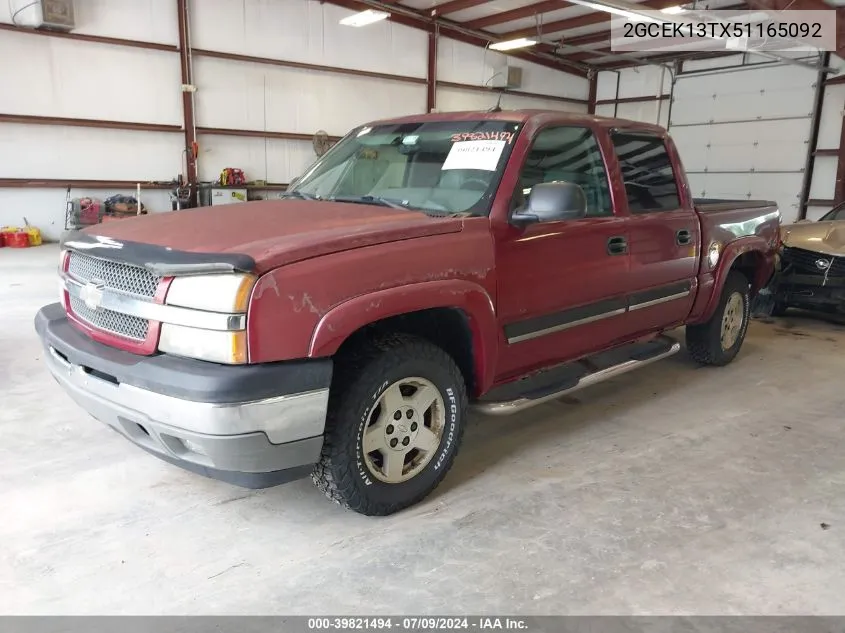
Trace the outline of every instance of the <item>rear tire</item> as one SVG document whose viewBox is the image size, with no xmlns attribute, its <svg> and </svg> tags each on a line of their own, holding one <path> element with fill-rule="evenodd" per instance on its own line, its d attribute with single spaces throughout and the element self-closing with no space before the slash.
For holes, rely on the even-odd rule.
<svg viewBox="0 0 845 633">
<path fill-rule="evenodd" d="M 322 455 L 311 476 L 315 485 L 334 501 L 361 514 L 379 516 L 389 515 L 419 502 L 437 487 L 451 467 L 462 439 L 467 409 L 467 397 L 464 379 L 453 359 L 442 349 L 420 338 L 399 333 L 364 342 L 337 361 L 335 378 L 332 385 Z"/>
<path fill-rule="evenodd" d="M 731 271 L 728 275 L 717 308 L 710 320 L 702 324 L 686 327 L 686 343 L 689 353 L 694 360 L 705 365 L 723 366 L 731 362 L 737 355 L 743 343 L 748 327 L 750 312 L 750 301 L 749 284 L 747 278 L 737 271 Z"/>
</svg>

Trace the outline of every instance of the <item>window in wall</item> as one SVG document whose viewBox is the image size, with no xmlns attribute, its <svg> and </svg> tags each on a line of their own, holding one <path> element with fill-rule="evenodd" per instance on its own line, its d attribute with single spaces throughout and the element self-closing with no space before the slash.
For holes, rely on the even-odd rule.
<svg viewBox="0 0 845 633">
<path fill-rule="evenodd" d="M 599 148 L 592 131 L 586 128 L 568 126 L 548 128 L 539 132 L 532 143 L 528 156 L 521 172 L 514 198 L 514 207 L 522 207 L 526 202 L 534 185 L 547 182 L 564 181 L 579 185 L 584 191 L 587 201 L 587 217 L 612 216 L 612 207 L 605 167 Z"/>
<path fill-rule="evenodd" d="M 671 210 L 677 209 L 681 206 L 671 161 L 663 140 L 655 136 L 614 132 L 612 138 L 622 173 L 630 212 L 637 213 Z"/>
</svg>

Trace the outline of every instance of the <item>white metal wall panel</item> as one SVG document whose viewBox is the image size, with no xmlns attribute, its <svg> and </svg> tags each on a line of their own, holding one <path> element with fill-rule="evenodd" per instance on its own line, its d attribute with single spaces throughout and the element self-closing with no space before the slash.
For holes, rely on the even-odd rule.
<svg viewBox="0 0 845 633">
<path fill-rule="evenodd" d="M 615 116 L 619 118 L 656 124 L 666 127 L 668 125 L 669 109 L 670 101 L 668 99 L 659 101 L 621 103 L 617 105 Z"/>
<path fill-rule="evenodd" d="M 617 73 L 608 71 L 599 72 L 597 76 L 596 97 L 597 101 L 615 99 L 616 97 L 616 93 Z M 635 95 L 639 97 L 643 95 Z"/>
<path fill-rule="evenodd" d="M 831 210 L 831 206 L 808 206 L 807 210 L 806 219 L 813 221 L 817 221 L 826 213 Z"/>
<path fill-rule="evenodd" d="M 82 0 L 74 3 L 75 21 L 74 33 L 86 34 L 176 45 L 178 45 L 178 26 L 176 1 L 169 0 Z"/>
<path fill-rule="evenodd" d="M 170 180 L 182 171 L 181 165 L 184 140 L 180 133 L 150 132 L 20 124 L 2 124 L 0 136 L 0 174 L 6 178 L 18 178 L 124 180 L 140 179 L 145 181 Z"/>
<path fill-rule="evenodd" d="M 250 138 L 205 134 L 200 137 L 200 154 L 198 162 L 200 181 L 211 181 L 217 179 L 222 169 L 226 167 L 237 167 L 243 169 L 247 179 L 286 183 L 301 175 L 317 158 L 311 142 L 293 140 Z"/>
<path fill-rule="evenodd" d="M 4 32 L 0 36 L 0 58 L 6 60 L 0 67 L 0 113 L 125 121 L 181 125 L 182 117 L 181 111 L 179 59 L 176 53 L 122 47 Z"/>
<path fill-rule="evenodd" d="M 438 40 L 437 64 L 438 68 L 438 80 L 476 85 L 490 85 L 490 79 L 508 65 L 522 67 L 522 91 L 576 99 L 587 100 L 589 92 L 589 83 L 587 79 L 559 71 L 483 48 L 474 46 L 448 38 L 442 37 Z"/>
<path fill-rule="evenodd" d="M 845 85 L 840 84 L 826 86 L 823 105 L 819 124 L 818 149 L 834 149 L 839 146 L 845 108 Z"/>
<path fill-rule="evenodd" d="M 427 35 L 424 31 L 385 21 L 358 28 L 340 25 L 339 20 L 355 12 L 331 4 L 302 0 L 190 0 L 193 47 L 261 57 L 425 78 L 427 70 Z"/>
<path fill-rule="evenodd" d="M 75 24 L 74 33 L 85 34 L 175 45 L 178 43 L 178 31 L 175 2 L 170 0 L 77 0 L 74 4 Z M 30 0 L 8 0 L 0 3 L 0 23 L 11 23 L 10 9 L 24 8 Z"/>
<path fill-rule="evenodd" d="M 610 117 L 614 117 L 664 126 L 664 128 L 668 126 L 669 104 L 669 100 L 663 100 L 662 104 L 658 102 L 640 102 L 611 104 L 599 104 L 596 108 L 596 114 L 600 116 Z"/>
<path fill-rule="evenodd" d="M 814 166 L 812 183 L 810 189 L 809 199 L 828 200 L 833 200 L 835 196 L 835 183 L 838 159 L 834 156 L 816 156 Z"/>
<path fill-rule="evenodd" d="M 627 98 L 664 95 L 670 94 L 671 88 L 671 74 L 661 67 L 651 66 L 642 66 L 644 67 L 622 69 L 618 73 L 613 71 L 603 71 L 598 74 L 597 93 L 597 101 L 608 100 L 615 100 L 617 96 L 617 76 L 618 78 L 618 98 L 622 99 Z"/>
<path fill-rule="evenodd" d="M 811 70 L 793 66 L 764 66 L 740 71 L 679 76 L 674 89 L 674 100 L 671 112 L 670 130 L 683 158 L 695 196 L 777 200 L 786 221 L 797 218 L 809 140 L 817 74 Z"/>
<path fill-rule="evenodd" d="M 197 126 L 304 133 L 312 134 L 321 128 L 339 137 L 355 126 L 376 119 L 425 112 L 426 85 L 326 72 L 319 72 L 197 56 L 194 61 L 194 81 L 197 86 L 196 101 Z"/>
<path fill-rule="evenodd" d="M 442 112 L 476 110 L 488 110 L 497 104 L 498 94 L 493 92 L 488 93 L 471 90 L 446 87 L 438 87 L 436 100 L 437 104 L 437 110 Z M 572 103 L 506 94 L 501 98 L 501 108 L 506 109 L 538 109 L 557 110 L 578 113 L 587 113 L 587 104 Z"/>
</svg>

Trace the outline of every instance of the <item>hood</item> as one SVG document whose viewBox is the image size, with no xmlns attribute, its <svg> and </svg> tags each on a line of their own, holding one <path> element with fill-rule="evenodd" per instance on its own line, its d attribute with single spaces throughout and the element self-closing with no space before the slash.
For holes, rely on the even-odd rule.
<svg viewBox="0 0 845 633">
<path fill-rule="evenodd" d="M 462 221 L 458 218 L 436 218 L 417 212 L 360 204 L 297 200 L 270 200 L 158 213 L 110 222 L 86 229 L 84 233 L 126 242 L 140 243 L 188 253 L 245 255 L 252 259 L 258 272 L 313 257 L 389 242 L 461 231 Z"/>
<path fill-rule="evenodd" d="M 823 222 L 802 222 L 781 227 L 781 239 L 784 245 L 833 256 L 845 256 L 845 221 L 827 221 Z"/>
</svg>

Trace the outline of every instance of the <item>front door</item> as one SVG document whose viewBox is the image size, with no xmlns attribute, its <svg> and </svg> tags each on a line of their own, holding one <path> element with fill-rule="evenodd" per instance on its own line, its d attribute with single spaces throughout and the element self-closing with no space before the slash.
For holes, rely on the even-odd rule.
<svg viewBox="0 0 845 633">
<path fill-rule="evenodd" d="M 498 312 L 504 341 L 497 369 L 497 380 L 501 381 L 535 368 L 578 357 L 603 348 L 618 336 L 620 320 L 624 319 L 628 265 L 626 218 L 614 215 L 604 161 L 594 135 L 590 128 L 558 125 L 543 128 L 535 136 L 522 167 L 511 205 L 512 210 L 524 206 L 534 185 L 542 182 L 567 181 L 582 186 L 588 201 L 587 217 L 573 220 L 535 223 L 521 229 L 509 225 L 497 227 Z"/>
<path fill-rule="evenodd" d="M 612 132 L 611 139 L 624 183 L 629 221 L 630 285 L 628 329 L 631 334 L 660 330 L 682 323 L 690 312 L 695 295 L 701 238 L 698 217 L 690 203 L 685 204 L 664 139 L 655 133 L 625 130 Z"/>
</svg>

